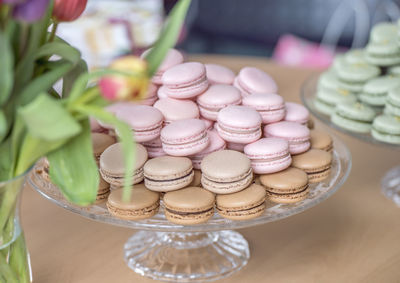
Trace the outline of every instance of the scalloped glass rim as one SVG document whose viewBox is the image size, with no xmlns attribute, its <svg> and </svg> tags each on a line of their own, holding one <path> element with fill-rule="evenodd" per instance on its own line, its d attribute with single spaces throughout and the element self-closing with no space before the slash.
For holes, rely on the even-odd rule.
<svg viewBox="0 0 400 283">
<path fill-rule="evenodd" d="M 168 232 L 202 232 L 235 229 L 243 228 L 262 224 L 282 219 L 302 212 L 320 203 L 335 193 L 343 184 L 347 178 L 351 169 L 351 155 L 348 149 L 342 141 L 334 135 L 332 135 L 334 145 L 333 160 L 331 174 L 329 178 L 323 182 L 310 185 L 310 193 L 308 198 L 300 202 L 291 205 L 275 204 L 267 201 L 267 208 L 263 215 L 254 219 L 242 221 L 234 221 L 225 219 L 219 216 L 217 212 L 214 215 L 207 223 L 190 226 L 177 225 L 166 220 L 161 206 L 158 214 L 151 218 L 138 221 L 132 221 L 115 218 L 108 213 L 105 204 L 82 207 L 77 206 L 70 203 L 63 197 L 57 187 L 44 179 L 38 172 L 39 162 L 28 177 L 28 181 L 32 186 L 35 189 L 46 198 L 60 206 L 68 210 L 90 219 L 114 225 L 136 229 L 161 231 Z"/>
<path fill-rule="evenodd" d="M 303 103 L 312 114 L 325 124 L 333 128 L 338 131 L 356 138 L 362 141 L 377 145 L 389 147 L 397 149 L 400 149 L 400 146 L 398 145 L 388 143 L 379 141 L 373 138 L 371 134 L 365 134 L 352 132 L 342 128 L 332 123 L 329 116 L 318 111 L 315 106 L 314 102 L 316 95 L 317 85 L 320 74 L 314 74 L 307 79 L 303 84 L 301 90 L 301 99 Z"/>
</svg>

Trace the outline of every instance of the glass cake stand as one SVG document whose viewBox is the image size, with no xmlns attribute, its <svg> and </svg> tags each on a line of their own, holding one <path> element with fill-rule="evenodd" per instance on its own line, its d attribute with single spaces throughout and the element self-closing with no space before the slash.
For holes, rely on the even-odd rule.
<svg viewBox="0 0 400 283">
<path fill-rule="evenodd" d="M 372 134 L 365 134 L 349 131 L 338 126 L 332 123 L 330 119 L 330 116 L 319 112 L 315 106 L 314 102 L 316 95 L 317 86 L 319 75 L 314 75 L 304 82 L 301 92 L 301 98 L 303 103 L 310 111 L 310 112 L 325 124 L 343 133 L 353 137 L 364 142 L 377 145 L 396 150 L 400 150 L 400 145 L 391 144 L 379 141 L 373 138 Z M 389 199 L 395 202 L 397 206 L 400 206 L 400 166 L 396 166 L 388 171 L 384 176 L 381 181 L 382 193 Z"/>
<path fill-rule="evenodd" d="M 44 179 L 40 173 L 42 164 L 38 163 L 27 180 L 43 196 L 61 207 L 90 219 L 114 225 L 141 230 L 133 235 L 124 245 L 124 257 L 127 265 L 133 270 L 141 275 L 154 279 L 173 282 L 201 282 L 217 280 L 230 275 L 239 270 L 246 265 L 250 257 L 248 243 L 242 235 L 232 230 L 263 224 L 285 218 L 302 212 L 320 203 L 337 191 L 347 178 L 351 168 L 351 155 L 348 149 L 336 136 L 332 135 L 334 142 L 333 160 L 331 174 L 329 178 L 323 182 L 311 185 L 310 193 L 307 199 L 291 205 L 276 204 L 267 202 L 267 209 L 263 215 L 255 219 L 242 221 L 232 221 L 220 217 L 217 212 L 207 223 L 190 226 L 181 226 L 167 221 L 164 215 L 162 202 L 158 214 L 151 218 L 145 220 L 135 221 L 122 220 L 114 217 L 109 214 L 105 205 L 95 205 L 88 207 L 81 207 L 73 205 L 63 198 L 57 187 Z"/>
</svg>

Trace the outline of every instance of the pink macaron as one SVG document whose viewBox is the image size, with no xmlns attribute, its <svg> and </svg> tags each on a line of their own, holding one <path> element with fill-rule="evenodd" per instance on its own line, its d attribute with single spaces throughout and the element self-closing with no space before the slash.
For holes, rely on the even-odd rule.
<svg viewBox="0 0 400 283">
<path fill-rule="evenodd" d="M 206 119 L 207 118 L 201 117 L 199 118 L 203 121 L 204 121 L 207 130 L 212 130 L 214 127 L 214 121 Z"/>
<path fill-rule="evenodd" d="M 214 64 L 205 64 L 207 76 L 208 80 L 210 84 L 227 84 L 232 85 L 235 78 L 235 74 L 233 71 L 226 67 L 220 65 Z"/>
<path fill-rule="evenodd" d="M 276 138 L 263 138 L 253 143 L 249 144 L 244 147 L 244 152 L 251 161 L 251 164 L 254 172 L 258 174 L 267 174 L 276 172 L 281 171 L 287 168 L 291 165 L 292 160 L 289 151 L 289 144 L 287 140 Z"/>
<path fill-rule="evenodd" d="M 168 155 L 177 156 L 186 156 L 193 155 L 203 150 L 207 147 L 209 143 L 209 139 L 205 124 L 204 122 L 198 119 L 186 119 L 184 120 L 179 120 L 171 122 L 171 123 L 163 128 L 161 132 L 161 138 L 163 149 Z"/>
<path fill-rule="evenodd" d="M 168 94 L 165 91 L 165 86 L 161 86 L 158 88 L 157 95 L 157 96 L 159 99 L 168 98 Z"/>
<path fill-rule="evenodd" d="M 188 62 L 181 64 L 177 65 L 169 69 L 163 74 L 162 79 L 163 84 L 165 88 L 164 91 L 169 97 L 179 99 L 184 99 L 193 98 L 201 94 L 206 91 L 209 85 L 206 75 L 206 70 L 204 64 L 196 62 Z"/>
<path fill-rule="evenodd" d="M 285 105 L 284 100 L 281 95 L 273 94 L 264 94 L 258 93 L 256 94 L 251 94 L 243 98 L 242 104 L 253 108 L 257 110 L 260 114 L 262 118 L 263 123 L 266 124 L 272 123 L 280 121 L 284 118 L 285 114 Z"/>
<path fill-rule="evenodd" d="M 161 85 L 162 83 L 162 76 L 166 70 L 167 70 L 172 67 L 182 63 L 184 62 L 184 58 L 182 54 L 182 53 L 175 49 L 170 49 L 154 75 L 152 79 L 153 84 Z M 142 59 L 143 58 L 148 54 L 150 50 L 146 50 L 142 55 Z"/>
<path fill-rule="evenodd" d="M 164 123 L 167 124 L 171 123 L 173 121 L 187 119 L 195 119 L 199 118 L 199 109 L 196 103 L 190 100 L 181 100 L 170 98 L 164 98 L 157 101 L 153 106 L 159 110 L 160 110 L 164 117 Z"/>
<path fill-rule="evenodd" d="M 156 102 L 158 98 L 157 94 L 158 88 L 158 86 L 152 83 L 150 83 L 148 89 L 146 96 L 146 98 L 138 102 L 138 104 L 144 105 L 148 105 L 151 106 Z"/>
<path fill-rule="evenodd" d="M 96 133 L 107 133 L 108 131 L 108 130 L 102 127 L 97 120 L 91 117 L 90 118 L 89 120 L 90 124 L 91 132 Z"/>
<path fill-rule="evenodd" d="M 264 135 L 267 137 L 271 137 L 284 139 L 288 141 L 290 154 L 297 154 L 302 153 L 306 151 L 310 148 L 310 130 L 305 126 L 295 122 L 283 121 L 275 123 L 269 124 L 264 127 Z"/>
<path fill-rule="evenodd" d="M 112 114 L 112 115 L 116 116 L 116 114 L 120 111 L 124 111 L 124 109 L 128 109 L 134 106 L 135 104 L 131 102 L 117 102 L 105 107 L 105 111 Z M 98 122 L 101 127 L 109 131 L 110 133 L 114 131 L 114 127 L 111 125 L 98 120 L 97 122 Z"/>
<path fill-rule="evenodd" d="M 227 142 L 227 144 L 226 148 L 232 150 L 238 151 L 240 152 L 244 152 L 244 147 L 248 144 L 244 144 L 229 142 Z"/>
<path fill-rule="evenodd" d="M 238 75 L 234 81 L 234 86 L 238 88 L 241 92 L 242 96 L 246 96 L 252 93 L 278 93 L 278 88 L 276 82 L 269 75 L 263 71 L 257 68 L 253 67 L 245 67 L 240 70 Z"/>
<path fill-rule="evenodd" d="M 286 114 L 284 118 L 285 121 L 297 122 L 303 125 L 307 125 L 309 118 L 310 115 L 308 109 L 302 105 L 297 103 L 290 102 L 286 102 L 285 105 L 286 110 Z"/>
<path fill-rule="evenodd" d="M 134 132 L 135 136 L 135 140 L 140 143 L 141 142 L 145 142 L 153 140 L 159 137 L 160 133 L 163 123 L 164 118 L 161 112 L 157 109 L 151 106 L 143 105 L 136 105 L 132 104 L 131 106 L 119 109 L 116 114 L 117 118 L 127 123 L 131 127 Z"/>
<path fill-rule="evenodd" d="M 163 156 L 167 155 L 166 154 L 163 149 L 161 140 L 159 137 L 155 139 L 147 142 L 142 142 L 141 144 L 146 147 L 147 151 L 149 157 L 152 158 Z"/>
<path fill-rule="evenodd" d="M 202 151 L 194 155 L 190 156 L 191 161 L 192 159 L 193 167 L 196 169 L 201 169 L 201 162 L 204 157 L 213 152 L 225 149 L 226 148 L 226 144 L 224 140 L 220 137 L 216 131 L 212 130 L 213 131 L 208 131 L 209 141 L 209 145 Z"/>
<path fill-rule="evenodd" d="M 214 84 L 209 87 L 204 93 L 197 97 L 197 102 L 199 106 L 201 115 L 202 116 L 210 120 L 217 121 L 218 112 L 229 105 L 239 105 L 241 102 L 241 95 L 240 91 L 236 88 L 230 85 L 220 84 Z"/>
<path fill-rule="evenodd" d="M 261 127 L 262 119 L 259 113 L 254 109 L 250 107 L 246 106 L 231 105 L 219 111 L 216 128 L 219 134 L 225 141 L 244 144 L 253 142 L 257 140 L 261 137 Z"/>
</svg>

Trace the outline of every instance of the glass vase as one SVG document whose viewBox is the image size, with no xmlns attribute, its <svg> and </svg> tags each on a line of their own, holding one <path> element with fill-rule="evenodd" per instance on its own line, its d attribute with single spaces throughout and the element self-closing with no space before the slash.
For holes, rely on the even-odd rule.
<svg viewBox="0 0 400 283">
<path fill-rule="evenodd" d="M 20 225 L 20 201 L 25 178 L 29 171 L 28 172 L 7 181 L 0 182 L 0 283 L 27 283 L 32 282 L 31 270 L 29 257 L 25 242 L 24 234 Z"/>
</svg>

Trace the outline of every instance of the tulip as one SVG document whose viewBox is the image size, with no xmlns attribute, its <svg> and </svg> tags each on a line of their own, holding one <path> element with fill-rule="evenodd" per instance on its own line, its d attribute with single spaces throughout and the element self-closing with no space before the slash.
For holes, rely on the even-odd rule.
<svg viewBox="0 0 400 283">
<path fill-rule="evenodd" d="M 37 21 L 41 19 L 44 15 L 45 14 L 49 4 L 49 0 L 28 0 L 24 2 L 19 4 L 15 4 L 13 11 L 13 17 L 18 20 L 25 22 L 29 22 L 28 23 Z M 10 0 L 8 1 L 11 2 Z M 18 1 L 13 1 L 16 2 Z"/>
<path fill-rule="evenodd" d="M 85 9 L 87 4 L 87 0 L 55 0 L 54 3 L 54 7 L 52 12 L 52 16 L 55 21 L 58 22 L 66 22 L 73 21 L 79 17 L 83 12 Z"/>
<path fill-rule="evenodd" d="M 0 0 L 0 3 L 10 4 L 13 5 L 23 3 L 27 1 L 25 0 Z"/>
<path fill-rule="evenodd" d="M 128 74 L 116 74 L 108 75 L 100 79 L 99 84 L 100 90 L 104 98 L 111 101 L 137 101 L 145 98 L 147 94 L 147 90 L 149 82 L 149 78 L 147 74 L 147 63 L 138 57 L 134 56 L 125 56 L 116 60 L 111 64 L 110 69 L 126 73 Z"/>
</svg>

